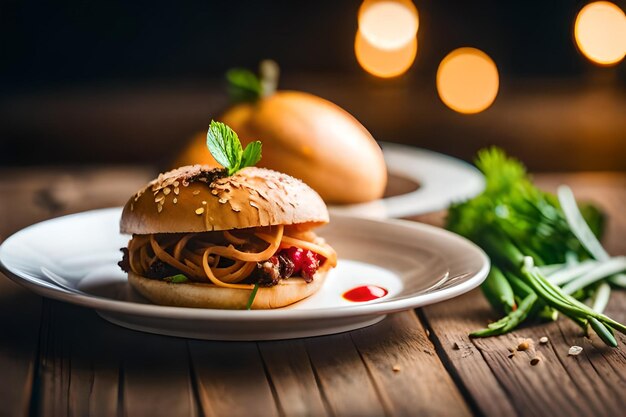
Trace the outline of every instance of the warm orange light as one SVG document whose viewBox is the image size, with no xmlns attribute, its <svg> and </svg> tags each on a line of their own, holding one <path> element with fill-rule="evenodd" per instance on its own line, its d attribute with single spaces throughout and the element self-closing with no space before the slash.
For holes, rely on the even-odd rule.
<svg viewBox="0 0 626 417">
<path fill-rule="evenodd" d="M 410 0 L 365 0 L 360 7 L 358 21 L 361 34 L 371 45 L 380 49 L 385 49 L 394 50 L 404 47 L 411 42 L 417 33 L 419 23 L 417 10 L 414 5 Z"/>
<path fill-rule="evenodd" d="M 626 16 L 620 8 L 611 2 L 599 1 L 586 5 L 578 14 L 575 24 L 575 38 L 579 49 L 590 60 L 601 65 L 612 65 L 621 61 L 626 53 Z"/>
<path fill-rule="evenodd" d="M 407 71 L 413 63 L 416 56 L 417 48 L 417 38 L 413 37 L 407 44 L 397 49 L 381 49 L 374 46 L 364 37 L 360 31 L 357 31 L 355 42 L 355 54 L 360 65 L 368 72 L 379 77 L 388 78 L 398 76 Z"/>
<path fill-rule="evenodd" d="M 440 63 L 437 73 L 437 90 L 442 101 L 449 107 L 457 112 L 469 114 L 481 112 L 490 106 L 496 98 L 499 87 L 499 77 L 497 67 L 490 57 L 478 49 L 465 47 L 457 49 L 448 54 Z"/>
</svg>

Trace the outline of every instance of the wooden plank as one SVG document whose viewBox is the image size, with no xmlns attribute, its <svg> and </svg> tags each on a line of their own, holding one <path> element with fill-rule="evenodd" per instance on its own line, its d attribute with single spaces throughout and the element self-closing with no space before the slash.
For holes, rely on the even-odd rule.
<svg viewBox="0 0 626 417">
<path fill-rule="evenodd" d="M 476 347 L 468 337 L 469 331 L 479 328 L 484 325 L 493 314 L 488 304 L 483 298 L 481 293 L 477 290 L 450 301 L 431 306 L 420 311 L 422 320 L 430 329 L 430 336 L 452 375 L 462 388 L 469 396 L 482 414 L 490 416 L 514 416 L 518 415 L 513 405 L 509 400 L 509 394 L 500 384 L 483 356 L 483 352 Z M 508 354 L 508 350 L 503 353 Z"/>
<path fill-rule="evenodd" d="M 198 400 L 192 383 L 191 366 L 186 340 L 178 338 L 142 333 L 120 328 L 114 342 L 122 349 L 123 373 L 121 392 L 122 403 L 121 407 L 123 416 L 191 416 L 198 416 Z"/>
<path fill-rule="evenodd" d="M 433 336 L 465 387 L 485 415 L 504 415 L 516 410 L 513 415 L 527 416 L 552 415 L 619 415 L 624 406 L 624 399 L 619 393 L 626 385 L 624 373 L 626 362 L 623 350 L 607 348 L 593 333 L 590 338 L 584 337 L 580 328 L 564 318 L 555 323 L 526 326 L 506 335 L 485 339 L 469 339 L 467 332 L 484 326 L 488 318 L 497 318 L 479 292 L 474 292 L 455 299 L 455 303 L 446 303 L 428 307 L 425 315 L 433 327 Z M 535 348 L 527 352 L 517 352 L 511 359 L 509 349 L 517 346 L 520 339 L 533 339 Z M 622 309 L 626 303 L 626 294 L 620 292 L 615 294 L 612 303 L 612 310 Z M 576 357 L 568 355 L 569 347 L 577 344 L 584 348 L 582 355 Z M 529 361 L 537 355 L 542 359 L 537 366 L 532 366 Z M 542 345 L 537 342 L 543 335 L 549 338 L 549 344 Z M 624 336 L 620 334 L 621 344 L 626 341 Z M 616 314 L 617 319 L 625 319 Z"/>
<path fill-rule="evenodd" d="M 450 376 L 446 371 L 424 329 L 412 311 L 392 315 L 377 325 L 352 332 L 351 336 L 365 364 L 388 414 L 395 416 L 431 415 L 436 416 L 461 416 L 470 415 L 470 410 Z"/>
<path fill-rule="evenodd" d="M 247 417 L 251 415 L 278 416 L 279 412 L 268 380 L 265 372 L 263 363 L 256 343 L 242 342 L 235 342 L 227 343 L 190 340 L 188 344 L 193 368 L 193 377 L 198 390 L 202 415 L 209 417 L 227 416 L 236 417 Z"/>
<path fill-rule="evenodd" d="M 96 315 L 94 311 L 53 301 L 46 301 L 42 329 L 36 414 L 43 416 L 116 416 L 120 415 L 139 416 L 197 415 L 196 401 L 191 381 L 186 340 L 135 332 L 108 323 Z"/>
<path fill-rule="evenodd" d="M 320 389 L 332 414 L 336 416 L 380 416 L 387 413 L 383 405 L 382 400 L 363 360 L 353 341 L 350 333 L 342 333 L 342 334 L 306 339 L 305 344 Z"/>
<path fill-rule="evenodd" d="M 53 308 L 55 301 L 44 300 L 40 340 L 39 370 L 36 383 L 36 391 L 37 395 L 34 399 L 34 414 L 42 416 L 46 414 L 53 416 L 69 415 L 69 407 L 67 395 L 69 388 L 69 354 L 67 344 L 63 345 L 63 336 L 59 331 L 64 327 L 57 324 L 58 316 L 54 313 L 60 311 Z"/>
<path fill-rule="evenodd" d="M 12 382 L 0 384 L 0 415 L 18 416 L 28 415 L 34 383 L 36 399 L 33 412 L 45 410 L 46 415 L 60 414 L 66 415 L 74 410 L 80 411 L 75 415 L 87 415 L 85 405 L 100 404 L 91 410 L 91 415 L 108 415 L 109 405 L 116 407 L 117 391 L 117 367 L 101 361 L 94 362 L 84 355 L 72 356 L 76 349 L 71 349 L 73 343 L 83 346 L 88 342 L 92 348 L 106 345 L 94 342 L 86 336 L 75 338 L 67 332 L 76 330 L 51 321 L 53 316 L 60 314 L 71 322 L 82 321 L 83 314 L 67 317 L 66 307 L 53 303 L 47 305 L 41 332 L 46 342 L 37 358 L 38 344 L 40 334 L 41 298 L 12 283 L 0 274 L 0 333 L 0 365 L 3 380 Z M 123 204 L 129 196 L 152 175 L 149 168 L 126 167 L 104 168 L 90 169 L 67 169 L 55 168 L 3 169 L 0 172 L 0 216 L 0 240 L 28 225 L 48 218 L 89 209 Z M 85 397 L 85 384 L 90 382 L 91 374 L 95 374 L 88 402 Z M 88 372 L 84 366 L 92 366 L 102 372 Z M 92 358 L 97 357 L 98 350 L 91 350 Z M 97 400 L 97 395 L 104 395 L 102 401 Z M 85 335 L 98 336 L 86 330 Z M 35 371 L 40 375 L 39 379 L 35 378 Z M 95 314 L 89 311 L 93 321 Z M 84 329 L 90 329 L 88 322 Z M 89 359 L 88 363 L 80 362 Z"/>
<path fill-rule="evenodd" d="M 116 416 L 120 407 L 119 401 L 121 357 L 124 347 L 115 342 L 120 331 L 118 327 L 103 320 L 92 310 L 79 308 L 67 308 L 63 305 L 68 318 L 72 323 L 72 333 L 68 341 L 72 348 L 72 355 L 70 371 L 71 382 L 68 397 L 71 414 L 76 417 L 85 415 L 96 416 Z"/>
<path fill-rule="evenodd" d="M 626 385 L 626 357 L 623 348 L 626 337 L 618 335 L 622 347 L 618 349 L 607 348 L 593 333 L 590 339 L 581 334 L 581 330 L 568 320 L 562 319 L 555 323 L 523 327 L 508 335 L 485 339 L 469 339 L 467 334 L 497 317 L 479 292 L 475 291 L 454 300 L 423 308 L 423 319 L 432 331 L 432 337 L 451 372 L 476 403 L 479 411 L 485 415 L 516 415 L 525 416 L 558 415 L 621 415 L 626 404 L 621 393 Z M 626 243 L 622 237 L 626 230 L 626 222 L 622 208 L 626 202 L 626 175 L 598 174 L 542 175 L 537 177 L 538 184 L 549 190 L 554 190 L 558 184 L 567 183 L 572 187 L 578 199 L 595 201 L 608 213 L 607 233 L 603 243 L 612 253 L 626 253 Z M 614 290 L 608 312 L 620 321 L 626 320 L 626 292 Z M 514 348 L 523 337 L 535 340 L 535 348 L 509 358 L 509 348 Z M 571 345 L 581 345 L 584 349 L 580 356 L 568 356 L 568 350 Z M 532 366 L 529 361 L 537 354 L 542 358 L 538 365 Z M 541 336 L 549 337 L 549 344 L 541 345 L 536 343 Z M 430 216 L 437 223 L 443 219 Z"/>
<path fill-rule="evenodd" d="M 281 341 L 259 342 L 259 347 L 271 385 L 275 394 L 280 413 L 287 416 L 324 416 L 330 414 L 315 376 L 303 339 Z"/>
<path fill-rule="evenodd" d="M 133 193 L 154 176 L 153 169 L 146 167 L 98 167 L 89 169 L 71 168 L 66 169 L 58 168 L 0 169 L 0 177 L 9 180 L 0 180 L 0 215 L 3 220 L 0 224 L 0 240 L 28 225 L 54 217 L 86 210 L 123 205 Z"/>
<path fill-rule="evenodd" d="M 28 292 L 1 274 L 0 276 L 0 416 L 28 416 L 34 378 L 35 377 L 42 299 L 34 294 Z"/>
<path fill-rule="evenodd" d="M 35 414 L 45 416 L 53 415 L 64 416 L 116 416 L 118 409 L 119 351 L 117 345 L 111 343 L 115 338 L 116 328 L 102 320 L 91 310 L 53 301 L 46 300 L 44 304 L 45 308 L 42 323 L 36 405 Z"/>
</svg>

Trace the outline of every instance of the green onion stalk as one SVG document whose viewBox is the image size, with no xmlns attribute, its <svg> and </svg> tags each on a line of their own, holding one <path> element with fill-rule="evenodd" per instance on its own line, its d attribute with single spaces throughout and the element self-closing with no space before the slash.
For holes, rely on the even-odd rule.
<svg viewBox="0 0 626 417">
<path fill-rule="evenodd" d="M 609 346 L 617 347 L 614 331 L 626 333 L 626 327 L 602 313 L 609 299 L 611 287 L 626 283 L 626 257 L 610 257 L 597 240 L 603 231 L 604 217 L 597 208 L 589 204 L 578 206 L 569 188 L 561 187 L 557 196 L 541 191 L 533 185 L 522 164 L 506 155 L 496 147 L 478 152 L 477 165 L 485 175 L 486 187 L 484 192 L 471 200 L 450 206 L 447 222 L 447 228 L 468 238 L 483 248 L 491 258 L 493 266 L 481 288 L 492 307 L 504 315 L 500 320 L 489 324 L 486 328 L 470 333 L 474 337 L 486 337 L 507 333 L 530 319 L 549 321 L 557 320 L 558 312 L 571 319 L 587 332 L 591 329 Z M 580 301 L 591 299 L 592 308 Z"/>
</svg>

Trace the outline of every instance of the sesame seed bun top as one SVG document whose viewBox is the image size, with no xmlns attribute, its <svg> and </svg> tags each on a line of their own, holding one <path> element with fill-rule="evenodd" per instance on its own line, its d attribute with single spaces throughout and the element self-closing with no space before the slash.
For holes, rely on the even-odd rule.
<svg viewBox="0 0 626 417">
<path fill-rule="evenodd" d="M 225 230 L 274 225 L 285 225 L 310 223 L 312 227 L 326 223 L 329 219 L 327 208 L 318 194 L 303 182 L 288 175 L 267 169 L 252 167 L 245 168 L 230 176 L 224 176 L 223 171 L 204 165 L 195 165 L 183 167 L 161 174 L 129 199 L 123 210 L 120 227 L 122 233 L 135 234 L 198 232 Z"/>
</svg>

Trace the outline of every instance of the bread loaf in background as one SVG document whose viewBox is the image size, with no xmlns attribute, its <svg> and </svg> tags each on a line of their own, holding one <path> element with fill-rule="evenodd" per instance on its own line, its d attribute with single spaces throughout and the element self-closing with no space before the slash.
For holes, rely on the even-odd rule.
<svg viewBox="0 0 626 417">
<path fill-rule="evenodd" d="M 260 140 L 263 144 L 263 156 L 258 166 L 280 171 L 302 180 L 316 190 L 328 204 L 347 204 L 371 201 L 382 197 L 387 181 L 387 172 L 381 149 L 366 128 L 350 114 L 338 106 L 326 100 L 308 93 L 293 91 L 279 91 L 252 103 L 237 103 L 216 119 L 230 126 L 239 136 L 244 146 L 251 141 Z M 206 132 L 201 132 L 192 139 L 176 162 L 176 166 L 195 164 L 217 165 L 206 148 Z"/>
</svg>

